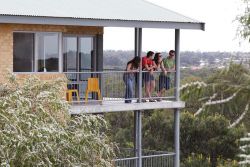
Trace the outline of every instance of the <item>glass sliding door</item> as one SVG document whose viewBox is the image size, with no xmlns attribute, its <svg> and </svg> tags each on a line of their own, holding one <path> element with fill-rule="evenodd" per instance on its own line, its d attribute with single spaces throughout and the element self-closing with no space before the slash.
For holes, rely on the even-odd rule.
<svg viewBox="0 0 250 167">
<path fill-rule="evenodd" d="M 77 42 L 77 37 L 64 37 L 63 40 L 63 71 L 66 72 L 78 72 L 78 62 L 77 64 L 78 56 L 78 52 L 77 47 L 78 49 Z M 77 81 L 77 75 L 72 73 L 68 74 L 67 75 L 68 79 L 72 81 Z"/>
<path fill-rule="evenodd" d="M 92 60 L 95 60 L 94 49 L 94 41 L 93 37 L 75 36 L 64 36 L 63 39 L 63 71 L 66 72 L 77 72 L 75 73 L 71 73 L 67 74 L 68 79 L 74 82 L 67 87 L 73 87 L 74 89 L 78 89 L 81 98 L 85 97 L 85 92 L 87 84 L 87 79 L 92 76 L 91 75 L 90 73 L 86 74 L 79 73 L 82 72 L 89 72 L 93 71 L 95 66 L 95 62 Z"/>
<path fill-rule="evenodd" d="M 80 70 L 82 72 L 87 71 L 91 71 L 93 67 L 92 63 L 93 57 L 93 38 L 91 37 L 80 37 L 79 40 L 79 50 Z"/>
<path fill-rule="evenodd" d="M 41 72 L 59 72 L 59 37 L 58 33 L 37 33 L 36 36 L 37 46 L 36 63 L 36 70 L 34 71 Z"/>
<path fill-rule="evenodd" d="M 90 72 L 94 70 L 94 67 L 95 63 L 93 62 L 94 58 L 93 41 L 93 37 L 79 37 L 79 72 Z M 82 85 L 79 89 L 80 94 L 86 95 L 85 94 L 85 92 L 87 84 L 87 79 L 91 77 L 91 74 L 89 73 L 87 74 L 81 74 L 79 75 L 79 79 L 82 83 Z M 92 96 L 90 95 L 89 97 L 91 98 Z"/>
</svg>

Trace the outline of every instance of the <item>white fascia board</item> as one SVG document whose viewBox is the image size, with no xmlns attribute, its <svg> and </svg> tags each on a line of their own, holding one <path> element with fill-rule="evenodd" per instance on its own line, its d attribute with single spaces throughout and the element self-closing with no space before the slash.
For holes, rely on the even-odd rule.
<svg viewBox="0 0 250 167">
<path fill-rule="evenodd" d="M 64 25 L 85 26 L 90 26 L 111 27 L 128 27 L 149 28 L 155 28 L 176 29 L 188 29 L 201 30 L 205 30 L 205 23 L 185 22 L 168 22 L 146 21 L 139 21 L 127 20 L 129 21 L 123 20 L 107 20 L 89 19 L 67 18 L 49 17 L 27 16 L 7 16 L 4 15 L 0 16 L 0 23 L 7 23 L 28 24 L 34 24 L 55 25 Z"/>
</svg>

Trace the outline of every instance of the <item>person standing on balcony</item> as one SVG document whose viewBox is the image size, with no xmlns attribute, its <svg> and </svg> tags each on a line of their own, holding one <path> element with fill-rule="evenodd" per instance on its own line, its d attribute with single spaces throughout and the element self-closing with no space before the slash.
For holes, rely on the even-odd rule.
<svg viewBox="0 0 250 167">
<path fill-rule="evenodd" d="M 140 64 L 140 57 L 134 57 L 133 59 L 128 62 L 126 67 L 126 71 L 123 76 L 123 80 L 125 84 L 126 88 L 125 89 L 125 103 L 131 103 L 132 101 L 131 99 L 133 95 L 133 87 L 135 79 L 136 72 L 140 71 L 139 70 Z"/>
<path fill-rule="evenodd" d="M 162 73 L 160 74 L 159 79 L 159 88 L 158 97 L 162 97 L 162 94 L 165 88 L 166 90 L 170 89 L 171 77 L 170 79 L 171 72 L 175 71 L 175 51 L 170 49 L 169 54 L 166 58 L 164 58 L 162 62 L 163 62 L 164 69 Z M 159 101 L 161 100 L 160 98 Z"/>
<path fill-rule="evenodd" d="M 158 53 L 155 53 L 154 60 L 154 62 L 156 66 L 155 70 L 158 71 L 166 72 L 165 71 L 164 65 L 163 62 L 162 55 L 159 51 Z M 159 97 L 155 99 L 158 101 L 161 101 L 161 98 Z M 160 80 L 161 76 L 160 74 L 159 79 Z M 159 83 L 159 88 L 160 86 L 160 82 Z"/>
<path fill-rule="evenodd" d="M 155 102 L 155 100 L 151 98 L 151 94 L 155 87 L 155 79 L 153 75 L 154 69 L 155 71 L 156 66 L 153 60 L 154 52 L 150 51 L 148 51 L 146 56 L 142 58 L 142 70 L 144 71 L 142 77 L 145 84 L 145 91 L 146 97 L 148 97 L 150 102 Z M 143 100 L 144 102 L 146 101 L 144 100 Z"/>
<path fill-rule="evenodd" d="M 163 63 L 162 55 L 159 51 L 158 53 L 155 53 L 154 59 L 155 67 L 156 65 L 155 70 L 156 71 L 163 70 L 161 71 L 165 70 Z"/>
</svg>

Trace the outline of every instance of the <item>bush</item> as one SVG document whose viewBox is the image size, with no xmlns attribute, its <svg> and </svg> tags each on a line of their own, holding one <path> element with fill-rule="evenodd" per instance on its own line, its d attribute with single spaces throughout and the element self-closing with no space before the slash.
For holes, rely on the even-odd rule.
<svg viewBox="0 0 250 167">
<path fill-rule="evenodd" d="M 181 164 L 181 167 L 202 167 L 200 166 L 205 167 L 211 167 L 210 161 L 209 158 L 204 157 L 202 154 L 198 155 L 192 154 L 192 156 L 190 156 L 184 160 Z"/>
<path fill-rule="evenodd" d="M 30 78 L 22 81 L 18 80 L 12 75 L 9 79 L 9 84 L 0 84 L 0 160 L 1 166 L 111 166 L 111 161 L 114 156 L 113 145 L 104 133 L 107 128 L 106 123 L 102 118 L 98 116 L 84 115 L 72 118 L 68 115 L 68 106 L 66 101 L 62 100 L 60 92 L 62 92 L 65 84 L 61 79 L 53 82 L 45 82 L 35 78 Z"/>
<path fill-rule="evenodd" d="M 202 154 L 193 154 L 187 158 L 181 163 L 181 167 L 210 167 L 212 166 L 211 159 L 203 156 Z M 219 158 L 217 158 L 218 163 L 217 167 L 238 167 L 238 165 L 237 161 L 233 160 L 235 161 L 230 160 L 226 160 Z"/>
</svg>

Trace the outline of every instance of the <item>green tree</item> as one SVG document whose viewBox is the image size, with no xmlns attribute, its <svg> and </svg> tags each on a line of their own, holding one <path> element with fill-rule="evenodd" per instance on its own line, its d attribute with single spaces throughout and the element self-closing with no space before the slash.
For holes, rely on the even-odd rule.
<svg viewBox="0 0 250 167">
<path fill-rule="evenodd" d="M 108 135 L 112 138 L 113 141 L 117 142 L 119 147 L 122 148 L 132 148 L 134 143 L 134 120 L 134 116 L 132 112 L 125 112 L 119 113 L 109 113 L 105 114 L 105 119 L 109 124 L 110 128 L 111 126 L 112 131 L 109 131 Z"/>
<path fill-rule="evenodd" d="M 224 115 L 230 122 L 231 126 L 235 126 L 243 121 L 248 129 L 250 129 L 249 118 L 250 93 L 250 71 L 240 64 L 230 64 L 230 66 L 213 74 L 204 82 L 193 82 L 182 86 L 182 98 L 186 103 L 188 111 L 193 111 L 196 116 L 201 115 L 209 115 L 217 113 Z"/>
<path fill-rule="evenodd" d="M 187 112 L 181 114 L 180 125 L 180 143 L 181 147 L 182 159 L 188 158 L 192 153 L 201 154 L 208 158 L 210 156 L 211 162 L 210 166 L 214 167 L 218 165 L 217 160 L 218 158 L 225 159 L 231 159 L 235 158 L 239 151 L 238 139 L 244 134 L 245 130 L 243 126 L 228 128 L 229 122 L 224 116 L 216 114 L 216 115 L 196 117 L 192 114 Z M 172 115 L 165 113 L 168 111 L 155 111 L 148 116 L 144 116 L 143 123 L 143 145 L 144 149 L 158 150 L 165 151 L 173 151 L 174 128 L 173 130 L 174 121 Z"/>
<path fill-rule="evenodd" d="M 195 117 L 193 114 L 186 112 L 181 114 L 180 126 L 180 132 L 181 156 L 183 161 L 193 153 L 200 154 L 207 158 L 211 157 L 209 165 L 214 166 L 218 165 L 217 159 L 220 157 L 222 159 L 233 159 L 239 152 L 238 140 L 244 133 L 244 127 L 240 126 L 229 128 L 229 121 L 221 115 L 215 114 L 217 115 Z M 166 151 L 173 151 L 174 139 L 174 127 L 173 129 L 174 121 L 172 111 L 162 111 L 156 110 L 154 111 L 145 111 L 143 117 L 143 128 L 142 133 L 143 137 L 142 140 L 143 149 L 149 150 Z M 111 120 L 112 128 L 112 133 L 117 134 L 112 136 L 114 140 L 118 142 L 121 147 L 133 147 L 133 124 L 133 114 L 131 113 L 130 115 L 116 114 L 109 115 L 108 120 Z M 194 163 L 203 163 L 201 162 L 191 162 Z"/>
<path fill-rule="evenodd" d="M 203 154 L 204 155 L 211 158 L 211 166 L 216 167 L 217 163 L 217 158 L 229 159 L 227 158 L 233 159 L 239 152 L 239 146 L 237 140 L 245 133 L 244 127 L 241 126 L 232 128 L 228 128 L 229 122 L 226 118 L 221 115 L 216 115 L 196 117 L 189 113 L 183 113 L 181 119 L 182 126 L 181 127 L 181 149 L 184 156 L 187 156 L 193 153 Z"/>
<path fill-rule="evenodd" d="M 250 41 L 250 5 L 249 7 L 250 0 L 244 0 L 244 1 L 246 5 L 244 13 L 238 17 L 237 16 L 237 20 L 238 20 L 240 24 L 239 31 L 239 35 L 245 39 L 248 39 L 249 43 Z"/>
<path fill-rule="evenodd" d="M 67 102 L 61 99 L 62 92 L 66 84 L 62 81 L 45 82 L 35 78 L 31 78 L 21 81 L 17 81 L 15 77 L 11 76 L 8 84 L 0 84 L 0 162 L 1 166 L 83 166 L 89 167 L 106 166 L 112 166 L 111 161 L 114 156 L 114 146 L 104 132 L 107 127 L 106 123 L 100 116 L 78 116 L 71 119 L 68 113 L 68 107 Z"/>
</svg>

